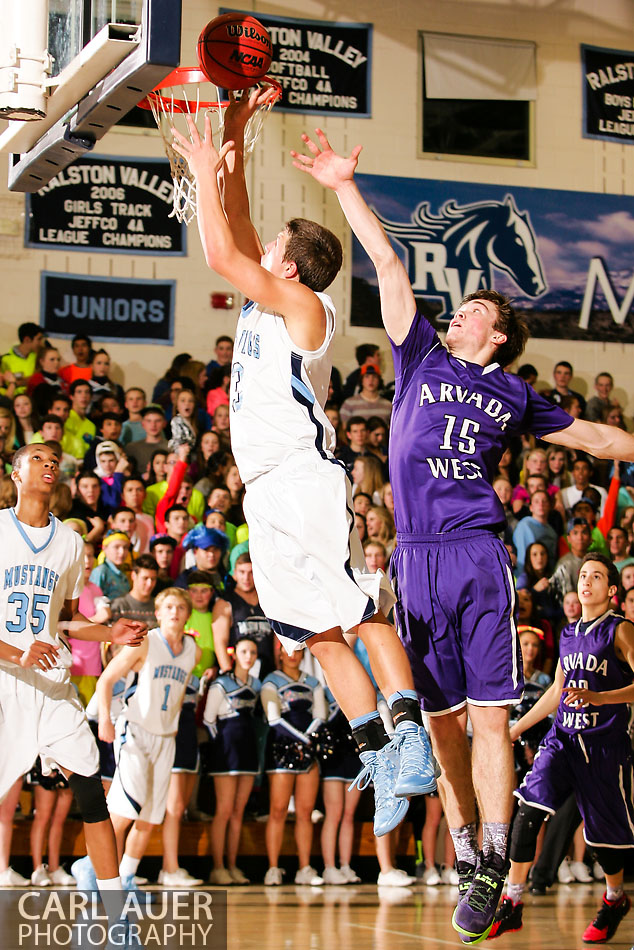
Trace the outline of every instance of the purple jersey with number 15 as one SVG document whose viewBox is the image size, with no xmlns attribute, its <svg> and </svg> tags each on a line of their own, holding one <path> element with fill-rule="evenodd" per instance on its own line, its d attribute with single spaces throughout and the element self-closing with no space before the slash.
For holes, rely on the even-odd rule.
<svg viewBox="0 0 634 950">
<path fill-rule="evenodd" d="M 500 458 L 511 436 L 529 431 L 539 437 L 569 427 L 572 417 L 540 396 L 519 377 L 505 373 L 496 362 L 484 367 L 451 356 L 427 320 L 417 311 L 407 337 L 400 346 L 392 343 L 395 374 L 395 392 L 390 437 L 390 477 L 395 500 L 395 519 L 398 533 L 429 534 L 475 528 L 498 529 L 506 523 L 503 508 L 491 486 Z"/>
</svg>

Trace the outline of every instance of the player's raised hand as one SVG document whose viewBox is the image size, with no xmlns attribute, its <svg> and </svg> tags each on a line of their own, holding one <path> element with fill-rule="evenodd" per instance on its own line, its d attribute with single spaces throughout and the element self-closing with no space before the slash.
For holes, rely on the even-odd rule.
<svg viewBox="0 0 634 950">
<path fill-rule="evenodd" d="M 244 92 L 241 97 L 237 98 L 234 92 L 229 89 L 229 106 L 225 109 L 224 120 L 224 134 L 226 138 L 234 138 L 237 142 L 241 142 L 245 127 L 250 118 L 254 115 L 261 106 L 271 104 L 279 97 L 279 92 L 274 86 L 264 87 L 257 86 L 250 90 L 248 95 Z"/>
<path fill-rule="evenodd" d="M 188 115 L 186 118 L 190 135 L 189 140 L 176 129 L 172 128 L 173 139 L 172 146 L 175 152 L 187 161 L 190 169 L 197 179 L 207 175 L 216 175 L 222 166 L 227 154 L 234 146 L 234 141 L 225 142 L 219 152 L 214 146 L 210 115 L 205 115 L 204 136 L 202 140 L 192 117 Z"/>
<path fill-rule="evenodd" d="M 307 134 L 302 134 L 301 138 L 311 155 L 302 154 L 292 150 L 293 166 L 311 175 L 322 185 L 336 191 L 340 187 L 347 182 L 353 180 L 362 146 L 357 144 L 348 157 L 341 156 L 333 151 L 325 134 L 321 129 L 317 128 L 316 133 L 320 143 L 318 146 Z"/>
<path fill-rule="evenodd" d="M 59 648 L 51 644 L 35 640 L 28 649 L 24 651 L 19 662 L 23 668 L 36 667 L 42 670 L 47 671 L 53 668 L 57 665 L 57 660 Z"/>
<path fill-rule="evenodd" d="M 123 617 L 115 622 L 110 631 L 112 642 L 120 645 L 136 647 L 142 643 L 147 634 L 147 625 L 139 621 L 134 621 Z"/>
</svg>

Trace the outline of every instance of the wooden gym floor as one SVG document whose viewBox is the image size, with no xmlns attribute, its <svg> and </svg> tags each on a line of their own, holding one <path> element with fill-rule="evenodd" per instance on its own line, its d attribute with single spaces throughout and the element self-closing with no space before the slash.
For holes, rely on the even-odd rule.
<svg viewBox="0 0 634 950">
<path fill-rule="evenodd" d="M 258 886 L 228 888 L 228 950 L 387 950 L 427 950 L 465 947 L 451 925 L 451 917 L 457 896 L 457 889 L 447 887 L 379 888 L 371 885 L 314 888 L 287 885 L 273 888 Z M 486 946 L 524 950 L 574 950 L 584 947 L 581 936 L 598 909 L 603 891 L 601 884 L 556 885 L 545 897 L 526 896 L 523 930 L 486 942 Z M 604 946 L 629 949 L 634 942 L 634 909 L 623 921 L 614 939 Z"/>
</svg>

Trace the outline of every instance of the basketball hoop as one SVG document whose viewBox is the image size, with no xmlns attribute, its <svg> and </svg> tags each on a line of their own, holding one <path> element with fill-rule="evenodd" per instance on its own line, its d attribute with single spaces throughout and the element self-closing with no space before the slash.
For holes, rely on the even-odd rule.
<svg viewBox="0 0 634 950">
<path fill-rule="evenodd" d="M 172 144 L 172 127 L 177 128 L 185 137 L 190 138 L 186 115 L 192 118 L 201 136 L 204 136 L 204 122 L 207 115 L 211 117 L 213 138 L 222 136 L 225 110 L 230 101 L 221 99 L 218 89 L 199 68 L 178 67 L 163 80 L 137 105 L 152 112 L 163 140 L 174 183 L 173 211 L 169 214 L 188 225 L 196 214 L 196 189 L 194 180 L 186 160 L 174 151 Z M 282 93 L 281 85 L 274 78 L 266 77 L 257 84 L 272 87 L 277 91 L 277 95 L 261 105 L 247 123 L 244 135 L 244 154 L 247 161 L 261 132 L 265 118 Z M 249 93 L 247 89 L 237 92 L 238 98 Z"/>
</svg>

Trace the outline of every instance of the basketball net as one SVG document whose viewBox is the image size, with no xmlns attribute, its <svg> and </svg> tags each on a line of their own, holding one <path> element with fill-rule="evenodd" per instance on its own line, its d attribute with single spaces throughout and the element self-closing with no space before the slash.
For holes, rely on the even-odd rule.
<svg viewBox="0 0 634 950">
<path fill-rule="evenodd" d="M 224 128 L 224 118 L 229 102 L 221 99 L 218 89 L 199 68 L 179 67 L 172 72 L 139 103 L 140 107 L 151 110 L 164 143 L 165 151 L 169 161 L 174 185 L 173 208 L 170 217 L 174 216 L 188 226 L 196 214 L 197 209 L 195 181 L 187 161 L 173 149 L 173 127 L 190 139 L 187 115 L 192 118 L 202 139 L 206 116 L 210 116 L 213 139 L 220 145 Z M 257 84 L 263 87 L 269 86 L 276 88 L 280 94 L 261 105 L 247 122 L 244 134 L 244 155 L 247 162 L 261 132 L 265 120 L 275 101 L 280 98 L 282 90 L 276 80 L 266 77 Z M 248 94 L 248 90 L 236 91 L 236 98 Z"/>
</svg>

